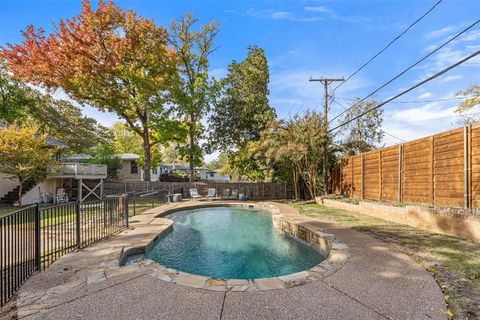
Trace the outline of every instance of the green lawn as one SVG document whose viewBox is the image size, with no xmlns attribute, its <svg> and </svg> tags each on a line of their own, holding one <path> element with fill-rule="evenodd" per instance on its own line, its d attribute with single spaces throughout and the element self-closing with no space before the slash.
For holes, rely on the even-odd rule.
<svg viewBox="0 0 480 320">
<path fill-rule="evenodd" d="M 393 244 L 400 250 L 408 254 L 427 269 L 435 278 L 442 289 L 449 307 L 450 316 L 456 319 L 480 319 L 480 245 L 470 242 L 409 227 L 354 213 L 310 203 L 306 204 L 292 203 L 302 214 L 323 220 L 334 222 L 368 234 L 374 237 Z"/>
<path fill-rule="evenodd" d="M 11 206 L 4 206 L 0 207 L 0 217 L 8 214 L 9 213 L 19 210 L 19 208 Z"/>
</svg>

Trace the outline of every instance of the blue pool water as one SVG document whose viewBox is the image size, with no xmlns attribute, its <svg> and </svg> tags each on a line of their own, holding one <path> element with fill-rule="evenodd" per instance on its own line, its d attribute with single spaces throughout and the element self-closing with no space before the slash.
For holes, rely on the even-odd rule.
<svg viewBox="0 0 480 320">
<path fill-rule="evenodd" d="M 270 213 L 262 210 L 244 209 L 233 207 L 213 207 L 177 212 L 166 217 L 174 221 L 173 230 L 161 236 L 145 254 L 145 257 L 169 267 L 180 271 L 219 278 L 251 279 L 278 276 L 298 272 L 312 267 L 321 262 L 324 258 L 318 251 L 294 239 L 285 236 L 273 227 Z"/>
</svg>

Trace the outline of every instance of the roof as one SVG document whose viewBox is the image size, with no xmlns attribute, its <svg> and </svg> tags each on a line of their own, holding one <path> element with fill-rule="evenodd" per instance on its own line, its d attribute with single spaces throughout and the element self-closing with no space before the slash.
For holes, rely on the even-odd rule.
<svg viewBox="0 0 480 320">
<path fill-rule="evenodd" d="M 117 156 L 122 160 L 136 160 L 140 159 L 140 156 L 136 154 L 132 153 L 124 153 L 122 154 L 118 154 Z"/>
<path fill-rule="evenodd" d="M 45 140 L 45 144 L 46 142 L 47 146 L 52 147 L 68 149 L 68 146 L 59 140 L 51 137 L 46 137 Z"/>
</svg>

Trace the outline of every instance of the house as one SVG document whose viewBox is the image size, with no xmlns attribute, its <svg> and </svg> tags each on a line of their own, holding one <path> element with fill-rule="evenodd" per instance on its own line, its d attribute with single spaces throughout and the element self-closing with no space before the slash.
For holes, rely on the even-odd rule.
<svg viewBox="0 0 480 320">
<path fill-rule="evenodd" d="M 201 167 L 195 169 L 196 173 L 196 177 L 197 176 L 199 180 L 205 180 L 217 182 L 226 182 L 230 181 L 230 176 L 228 175 L 224 175 L 220 170 Z"/>
<path fill-rule="evenodd" d="M 60 162 L 47 168 L 47 175 L 46 179 L 39 183 L 27 183 L 24 187 L 24 193 L 22 196 L 22 204 L 26 205 L 37 203 L 62 202 L 79 200 L 83 201 L 88 198 L 92 197 L 100 199 L 103 195 L 103 180 L 107 178 L 107 167 L 104 165 L 90 164 L 82 163 L 86 155 L 78 155 L 78 158 L 72 157 L 62 156 L 61 151 L 67 147 L 55 139 L 50 138 L 46 140 L 49 147 L 60 149 L 55 158 Z M 11 204 L 17 203 L 18 199 L 19 182 L 0 172 L 0 202 Z"/>
<path fill-rule="evenodd" d="M 195 176 L 196 180 L 207 180 L 212 181 L 223 182 L 230 181 L 230 176 L 222 174 L 220 170 L 211 169 L 203 167 L 195 168 Z M 176 172 L 189 176 L 190 174 L 190 164 L 168 163 L 161 163 L 159 167 L 159 172 L 160 176 L 170 175 Z"/>
<path fill-rule="evenodd" d="M 186 175 L 190 175 L 190 166 L 189 164 L 175 163 L 160 163 L 158 170 L 159 175 L 170 175 L 176 172 L 182 174 Z"/>
<path fill-rule="evenodd" d="M 141 157 L 139 155 L 131 153 L 125 153 L 123 154 L 118 154 L 122 165 L 120 169 L 118 170 L 116 179 L 123 181 L 143 181 L 144 178 L 143 171 L 138 165 L 138 161 Z"/>
</svg>

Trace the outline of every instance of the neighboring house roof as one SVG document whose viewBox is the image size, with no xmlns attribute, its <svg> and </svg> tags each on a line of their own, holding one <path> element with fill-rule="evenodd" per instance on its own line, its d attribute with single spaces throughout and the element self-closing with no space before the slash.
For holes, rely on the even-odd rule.
<svg viewBox="0 0 480 320">
<path fill-rule="evenodd" d="M 50 137 L 46 137 L 45 139 L 45 143 L 48 145 L 46 146 L 53 147 L 66 149 L 70 148 L 67 145 L 60 141 L 54 138 Z"/>
<path fill-rule="evenodd" d="M 125 153 L 123 154 L 118 154 L 117 156 L 122 160 L 136 160 L 140 159 L 140 156 L 136 154 L 132 153 Z"/>
</svg>

